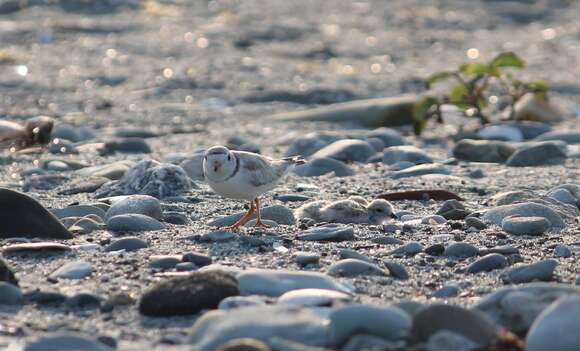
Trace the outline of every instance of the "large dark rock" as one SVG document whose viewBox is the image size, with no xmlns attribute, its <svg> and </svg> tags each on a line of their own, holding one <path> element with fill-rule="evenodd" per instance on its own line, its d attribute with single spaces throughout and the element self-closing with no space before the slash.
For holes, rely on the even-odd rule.
<svg viewBox="0 0 580 351">
<path fill-rule="evenodd" d="M 223 272 L 215 271 L 209 271 L 207 272 L 196 272 L 183 277 L 176 277 L 162 282 L 154 286 L 143 295 L 140 301 L 139 310 L 142 314 L 152 316 L 161 316 L 184 315 L 196 314 L 205 309 L 216 309 L 221 300 L 227 297 L 239 295 L 238 283 L 235 277 Z"/>
<path fill-rule="evenodd" d="M 31 237 L 61 239 L 69 239 L 74 236 L 60 223 L 56 217 L 42 206 L 39 202 L 25 194 L 12 190 L 4 188 L 0 188 L 0 238 L 19 237 Z"/>
<path fill-rule="evenodd" d="M 4 260 L 0 259 L 0 282 L 5 282 L 10 283 L 14 285 L 18 285 L 18 282 L 12 270 Z"/>
</svg>

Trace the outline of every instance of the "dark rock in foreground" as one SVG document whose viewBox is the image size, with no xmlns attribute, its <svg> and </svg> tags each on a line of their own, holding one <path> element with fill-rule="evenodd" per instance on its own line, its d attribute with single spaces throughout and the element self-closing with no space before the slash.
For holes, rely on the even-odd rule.
<svg viewBox="0 0 580 351">
<path fill-rule="evenodd" d="M 62 239 L 71 239 L 73 236 L 58 220 L 54 215 L 44 208 L 41 204 L 31 197 L 22 193 L 8 189 L 0 188 L 0 238 L 19 237 L 32 237 Z"/>
<path fill-rule="evenodd" d="M 142 296 L 139 306 L 140 313 L 151 316 L 161 316 L 184 315 L 196 314 L 205 309 L 216 309 L 220 301 L 229 296 L 235 296 L 239 294 L 238 283 L 234 277 L 222 272 L 214 271 L 212 272 L 197 272 L 187 276 L 173 278 L 160 283 L 154 286 Z"/>
</svg>

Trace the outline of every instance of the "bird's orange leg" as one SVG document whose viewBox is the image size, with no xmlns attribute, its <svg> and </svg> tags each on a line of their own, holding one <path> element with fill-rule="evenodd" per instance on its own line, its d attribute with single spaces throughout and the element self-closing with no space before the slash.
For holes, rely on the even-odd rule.
<svg viewBox="0 0 580 351">
<path fill-rule="evenodd" d="M 260 202 L 259 198 L 256 198 L 255 201 L 256 207 L 256 211 L 257 217 L 256 222 L 254 226 L 255 227 L 269 228 L 270 226 L 262 222 L 261 218 L 260 207 Z"/>
<path fill-rule="evenodd" d="M 250 208 L 237 222 L 230 226 L 225 227 L 224 229 L 229 230 L 236 230 L 241 226 L 247 222 L 251 217 L 254 214 L 255 210 L 254 202 L 250 202 Z"/>
</svg>

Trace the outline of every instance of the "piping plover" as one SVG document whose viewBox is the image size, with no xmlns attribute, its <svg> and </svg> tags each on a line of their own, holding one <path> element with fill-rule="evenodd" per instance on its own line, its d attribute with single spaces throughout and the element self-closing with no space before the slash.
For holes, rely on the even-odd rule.
<svg viewBox="0 0 580 351">
<path fill-rule="evenodd" d="M 245 215 L 227 229 L 236 229 L 249 220 L 256 211 L 256 227 L 268 227 L 261 221 L 260 212 L 260 203 L 259 196 L 275 188 L 294 165 L 304 164 L 305 160 L 300 157 L 292 157 L 275 160 L 254 153 L 230 150 L 223 146 L 215 146 L 210 148 L 205 152 L 203 164 L 204 175 L 208 184 L 215 192 L 223 197 L 250 201 L 250 208 Z"/>
<path fill-rule="evenodd" d="M 53 118 L 43 116 L 28 119 L 23 125 L 15 122 L 10 121 L 0 120 L 0 149 L 6 149 L 14 147 L 16 150 L 27 148 L 35 145 L 46 146 L 52 139 L 52 131 L 54 124 Z"/>
<path fill-rule="evenodd" d="M 389 218 L 394 218 L 393 207 L 390 202 L 380 199 L 374 200 L 368 204 L 362 197 L 354 196 L 348 199 L 331 202 L 322 200 L 305 204 L 296 210 L 295 214 L 297 219 L 310 218 L 316 222 L 341 223 L 376 224 L 381 224 Z"/>
</svg>

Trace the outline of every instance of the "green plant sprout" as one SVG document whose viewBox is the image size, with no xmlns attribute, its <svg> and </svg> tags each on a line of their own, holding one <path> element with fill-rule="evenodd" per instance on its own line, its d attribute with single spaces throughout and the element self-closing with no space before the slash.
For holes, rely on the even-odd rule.
<svg viewBox="0 0 580 351">
<path fill-rule="evenodd" d="M 444 123 L 440 107 L 445 104 L 453 105 L 459 108 L 466 117 L 477 118 L 483 124 L 489 123 L 488 102 L 492 88 L 497 88 L 506 96 L 510 98 L 509 111 L 510 119 L 514 116 L 514 106 L 521 97 L 528 93 L 533 93 L 545 99 L 547 98 L 548 86 L 546 82 L 539 80 L 526 82 L 516 78 L 510 72 L 505 72 L 506 68 L 520 69 L 525 67 L 525 62 L 513 52 L 505 52 L 498 55 L 487 63 L 467 63 L 461 64 L 456 71 L 442 71 L 434 73 L 425 80 L 428 90 L 436 83 L 449 80 L 456 80 L 454 84 L 445 95 L 441 96 L 426 95 L 419 98 L 415 105 L 413 118 L 415 133 L 419 136 L 426 126 L 429 119 L 435 118 L 438 123 Z"/>
</svg>

